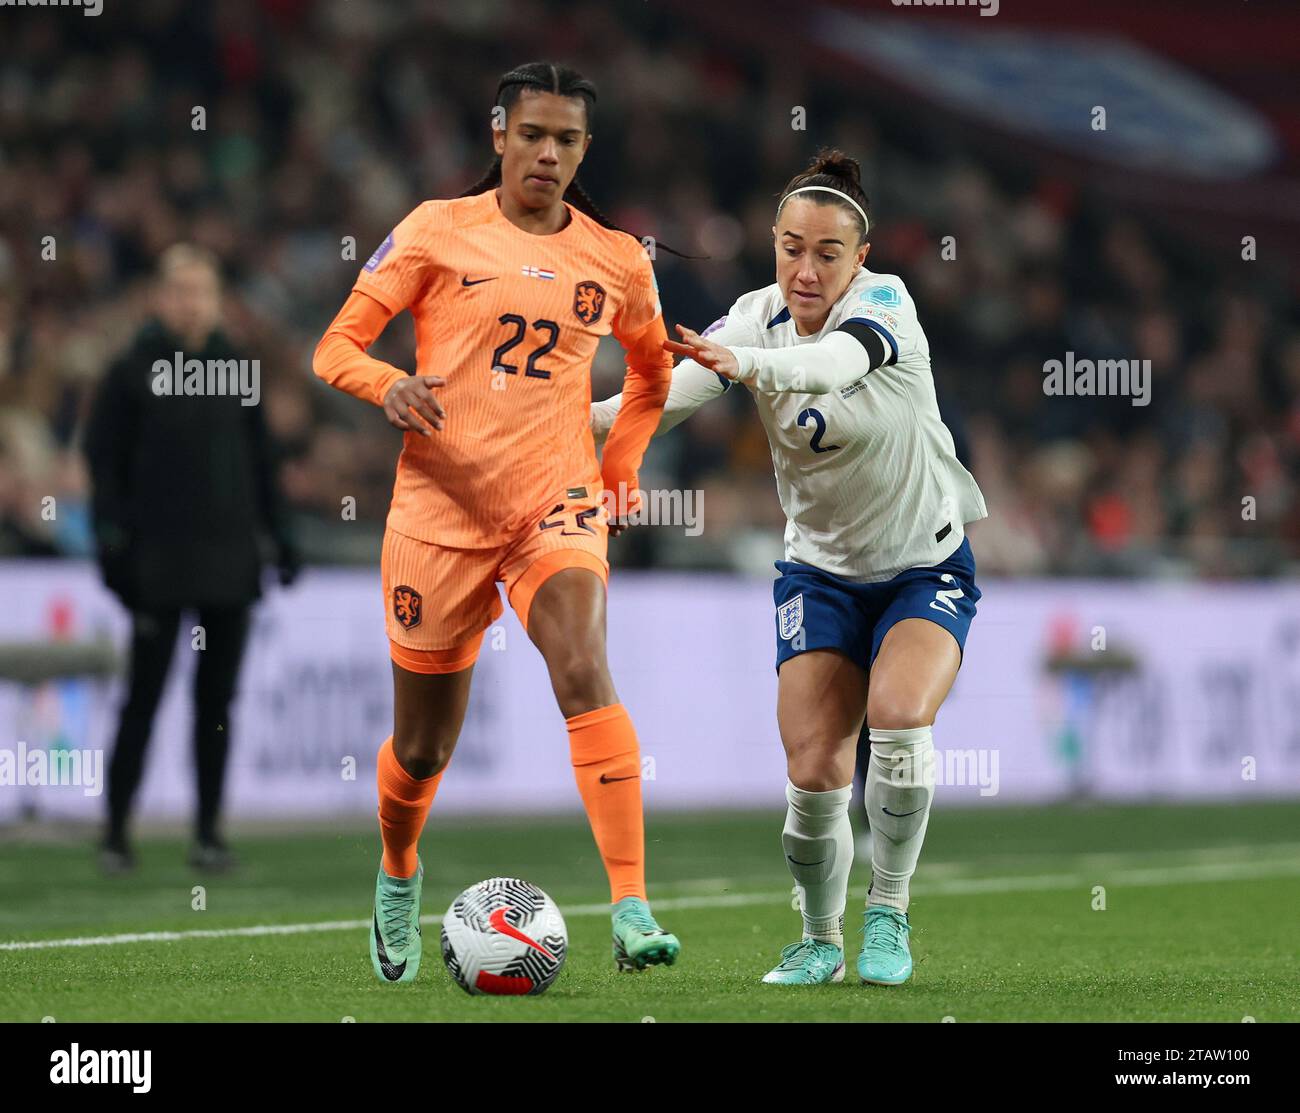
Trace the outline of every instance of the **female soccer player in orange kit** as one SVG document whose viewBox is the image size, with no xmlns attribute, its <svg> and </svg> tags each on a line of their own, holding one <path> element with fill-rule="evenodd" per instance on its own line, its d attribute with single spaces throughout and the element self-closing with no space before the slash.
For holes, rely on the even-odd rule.
<svg viewBox="0 0 1300 1113">
<path fill-rule="evenodd" d="M 595 86 L 568 67 L 534 62 L 506 73 L 497 90 L 492 139 L 497 156 L 489 173 L 460 199 L 424 201 L 398 225 L 364 266 L 349 298 L 316 349 L 313 368 L 324 381 L 378 406 L 405 434 L 383 546 L 382 573 L 394 678 L 396 724 L 378 754 L 379 815 L 383 844 L 370 940 L 372 963 L 381 981 L 411 982 L 420 963 L 418 838 L 463 723 L 473 668 L 484 631 L 503 611 L 495 583 L 501 581 L 524 629 L 543 655 L 568 732 L 576 779 L 611 885 L 614 955 L 621 970 L 675 961 L 680 942 L 657 925 L 646 902 L 639 746 L 633 726 L 614 689 L 605 653 L 608 512 L 601 491 L 631 493 L 615 505 L 615 522 L 636 508 L 637 468 L 661 415 L 673 371 L 652 268 L 641 243 L 603 218 L 574 179 L 589 144 Z M 625 402 L 598 464 L 589 427 L 590 367 L 600 337 L 612 332 L 627 351 Z M 417 348 L 415 376 L 365 354 L 392 316 L 405 309 L 415 317 Z"/>
</svg>

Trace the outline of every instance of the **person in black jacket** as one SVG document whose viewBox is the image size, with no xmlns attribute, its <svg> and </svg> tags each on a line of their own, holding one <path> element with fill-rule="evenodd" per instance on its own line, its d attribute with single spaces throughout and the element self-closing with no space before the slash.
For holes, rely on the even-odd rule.
<svg viewBox="0 0 1300 1113">
<path fill-rule="evenodd" d="M 85 444 L 93 485 L 92 516 L 103 579 L 132 613 L 130 677 L 109 768 L 107 828 L 101 848 L 101 866 L 114 873 L 135 865 L 127 830 L 153 720 L 170 665 L 182 611 L 196 610 L 201 636 L 186 630 L 185 644 L 199 650 L 194 691 L 198 804 L 191 864 L 216 870 L 231 865 L 230 855 L 217 830 L 229 740 L 228 718 L 248 629 L 251 606 L 260 594 L 263 539 L 272 540 L 283 585 L 296 576 L 298 564 L 280 502 L 271 448 L 260 406 L 260 364 L 241 358 L 220 329 L 221 285 L 217 260 L 198 248 L 182 244 L 170 248 L 160 257 L 155 315 L 107 370 L 91 412 Z"/>
</svg>

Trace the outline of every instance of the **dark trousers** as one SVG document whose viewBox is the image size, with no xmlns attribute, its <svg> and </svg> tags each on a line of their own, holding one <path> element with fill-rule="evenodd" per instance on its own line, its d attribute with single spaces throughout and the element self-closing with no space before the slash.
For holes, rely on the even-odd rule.
<svg viewBox="0 0 1300 1113">
<path fill-rule="evenodd" d="M 194 688 L 194 752 L 198 792 L 196 836 L 200 842 L 215 840 L 229 745 L 228 718 L 249 626 L 248 606 L 198 609 L 198 623 L 205 630 L 205 649 L 191 650 L 192 639 L 187 626 L 184 651 L 199 653 Z M 108 789 L 108 839 L 124 839 L 134 796 L 142 779 L 144 760 L 154 718 L 170 666 L 181 616 L 180 608 L 134 610 L 128 694 L 120 714 L 119 726 L 109 764 Z"/>
</svg>

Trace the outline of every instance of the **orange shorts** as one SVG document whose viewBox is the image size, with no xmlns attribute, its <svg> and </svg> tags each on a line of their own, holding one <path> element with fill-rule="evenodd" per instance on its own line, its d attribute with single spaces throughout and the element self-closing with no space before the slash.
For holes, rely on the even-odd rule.
<svg viewBox="0 0 1300 1113">
<path fill-rule="evenodd" d="M 504 612 L 496 582 L 504 582 L 509 601 L 526 631 L 531 603 L 543 581 L 565 568 L 588 568 L 608 583 L 607 512 L 597 499 L 559 502 L 553 511 L 498 548 L 456 549 L 421 541 L 387 527 L 383 540 L 381 571 L 391 655 L 395 663 L 409 671 L 429 674 L 461 671 L 475 662 L 485 629 Z"/>
</svg>

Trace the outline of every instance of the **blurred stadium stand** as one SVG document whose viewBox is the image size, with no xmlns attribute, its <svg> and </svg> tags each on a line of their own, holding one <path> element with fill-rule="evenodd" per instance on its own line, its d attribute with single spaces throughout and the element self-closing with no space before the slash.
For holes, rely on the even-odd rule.
<svg viewBox="0 0 1300 1113">
<path fill-rule="evenodd" d="M 455 195 L 480 176 L 489 159 L 488 115 L 497 74 L 526 59 L 559 57 L 596 79 L 602 93 L 583 182 L 622 226 L 707 259 L 686 263 L 660 251 L 656 264 L 667 319 L 702 328 L 773 273 L 769 230 L 776 193 L 820 143 L 835 143 L 861 160 L 877 223 L 869 265 L 905 277 L 930 340 L 942 402 L 989 502 L 992 518 L 972 532 L 982 574 L 1246 577 L 1284 575 L 1300 557 L 1300 335 L 1288 249 L 1297 245 L 1299 113 L 1293 94 L 1297 9 L 1272 3 L 1040 5 L 985 20 L 976 10 L 905 11 L 886 4 L 802 4 L 797 27 L 771 4 L 550 3 L 545 0 L 487 0 L 471 4 L 242 0 L 214 5 L 150 0 L 85 20 L 76 12 L 7 12 L 0 50 L 0 556 L 88 555 L 91 550 L 81 432 L 96 380 L 145 314 L 147 273 L 159 250 L 187 238 L 216 249 L 228 269 L 230 332 L 262 360 L 267 419 L 283 446 L 282 476 L 306 554 L 319 563 L 375 560 L 399 442 L 380 414 L 324 387 L 310 373 L 310 352 L 372 248 L 419 199 Z M 811 33 L 866 9 L 891 26 L 960 36 L 929 51 L 1014 32 L 1020 20 L 1063 35 L 1109 25 L 1175 70 L 1228 93 L 1262 138 L 1247 176 L 1128 166 L 1019 137 L 1005 122 L 928 97 L 884 56 L 833 51 Z M 613 547 L 616 563 L 770 571 L 783 526 L 764 436 L 744 392 L 731 392 L 654 447 L 642 477 L 648 485 L 704 489 L 704 534 L 639 529 Z M 1045 397 L 1041 365 L 1068 352 L 1153 360 L 1153 402 Z M 405 317 L 383 336 L 375 354 L 411 367 L 413 334 Z M 618 389 L 618 350 L 604 349 L 595 369 L 596 397 Z M 356 496 L 359 523 L 339 521 L 342 496 Z M 1258 262 L 1240 258 L 1244 234 L 1259 237 Z M 956 236 L 957 258 L 941 261 L 937 244 Z M 807 107 L 807 130 L 791 128 L 793 105 Z M 192 107 L 206 108 L 207 131 L 191 130 Z M 57 260 L 41 260 L 43 236 L 55 236 Z M 55 521 L 40 514 L 45 495 L 57 497 Z M 1242 518 L 1244 496 L 1256 499 L 1256 519 Z M 1062 67 L 1065 83 L 1092 70 Z M 1120 89 L 1110 119 L 1123 119 Z"/>
</svg>

